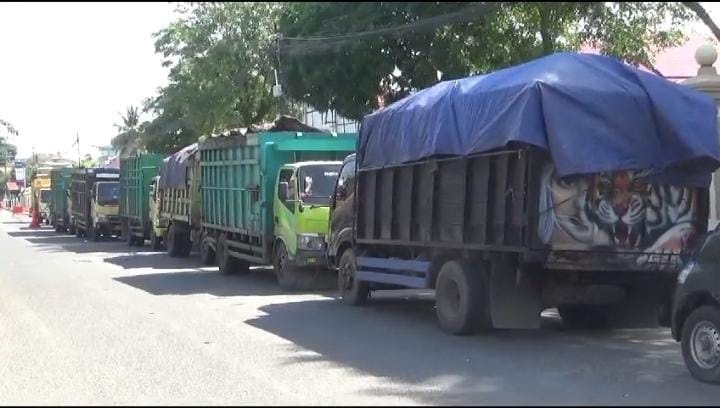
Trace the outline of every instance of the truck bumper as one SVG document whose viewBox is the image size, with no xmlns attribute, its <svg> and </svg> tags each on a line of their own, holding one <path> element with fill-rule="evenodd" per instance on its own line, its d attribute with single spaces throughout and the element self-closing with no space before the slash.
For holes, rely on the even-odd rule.
<svg viewBox="0 0 720 408">
<path fill-rule="evenodd" d="M 122 229 L 120 223 L 111 222 L 107 223 L 101 223 L 94 225 L 97 231 L 107 235 L 110 234 L 120 234 Z"/>
<path fill-rule="evenodd" d="M 295 266 L 303 268 L 327 268 L 327 263 L 325 253 L 323 250 L 298 250 L 295 256 L 294 260 Z"/>
</svg>

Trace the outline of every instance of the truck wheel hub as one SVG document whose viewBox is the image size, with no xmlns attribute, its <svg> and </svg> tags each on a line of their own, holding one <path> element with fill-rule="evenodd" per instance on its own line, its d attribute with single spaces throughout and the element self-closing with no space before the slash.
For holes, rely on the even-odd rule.
<svg viewBox="0 0 720 408">
<path fill-rule="evenodd" d="M 712 323 L 705 321 L 697 325 L 693 330 L 691 337 L 692 356 L 696 364 L 704 369 L 711 369 L 717 366 L 720 361 L 720 333 L 716 327 Z"/>
</svg>

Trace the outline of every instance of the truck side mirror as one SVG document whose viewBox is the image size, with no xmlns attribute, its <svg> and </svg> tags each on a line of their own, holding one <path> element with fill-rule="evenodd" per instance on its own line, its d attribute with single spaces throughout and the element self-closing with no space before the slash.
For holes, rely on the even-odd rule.
<svg viewBox="0 0 720 408">
<path fill-rule="evenodd" d="M 288 199 L 288 182 L 280 182 L 278 186 L 278 188 L 279 198 L 283 201 L 287 201 Z"/>
</svg>

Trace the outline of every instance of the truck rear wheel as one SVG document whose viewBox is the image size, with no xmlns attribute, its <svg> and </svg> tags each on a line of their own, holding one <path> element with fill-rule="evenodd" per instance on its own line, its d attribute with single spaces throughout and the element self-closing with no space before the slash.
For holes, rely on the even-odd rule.
<svg viewBox="0 0 720 408">
<path fill-rule="evenodd" d="M 180 247 L 181 243 L 177 239 L 177 231 L 176 224 L 171 224 L 168 230 L 166 235 L 167 239 L 166 246 L 167 244 L 167 252 L 170 257 L 180 257 Z"/>
<path fill-rule="evenodd" d="M 180 247 L 180 251 L 179 256 L 184 258 L 189 256 L 191 252 L 192 246 L 192 242 L 190 238 L 190 232 L 187 228 L 182 228 L 178 233 L 177 239 L 177 243 Z"/>
<path fill-rule="evenodd" d="M 99 239 L 99 235 L 98 237 L 97 231 L 94 226 L 90 226 L 88 227 L 87 236 L 88 240 L 90 240 L 94 242 L 97 242 Z"/>
<path fill-rule="evenodd" d="M 249 264 L 247 261 L 232 257 L 227 251 L 228 248 L 226 234 L 222 234 L 217 242 L 216 260 L 218 265 L 219 271 L 223 274 L 229 275 L 230 274 L 247 274 L 249 271 Z"/>
<path fill-rule="evenodd" d="M 688 316 L 683 325 L 681 341 L 682 352 L 685 363 L 692 376 L 700 381 L 712 383 L 720 383 L 720 308 L 713 305 L 698 307 Z"/>
<path fill-rule="evenodd" d="M 134 236 L 130 233 L 129 229 L 123 229 L 123 231 L 122 233 L 129 247 L 130 246 L 134 246 L 136 245 L 136 241 L 135 236 Z"/>
<path fill-rule="evenodd" d="M 338 284 L 339 292 L 342 302 L 354 306 L 365 304 L 370 295 L 370 290 L 369 285 L 365 282 L 360 282 L 356 280 L 357 267 L 356 258 L 353 249 L 347 249 L 342 253 L 339 264 L 338 273 Z"/>
<path fill-rule="evenodd" d="M 444 263 L 440 269 L 436 283 L 436 312 L 439 323 L 444 332 L 456 335 L 472 334 L 480 329 L 489 328 L 490 322 L 488 317 L 488 294 L 481 270 L 473 271 L 463 262 L 453 260 Z"/>
</svg>

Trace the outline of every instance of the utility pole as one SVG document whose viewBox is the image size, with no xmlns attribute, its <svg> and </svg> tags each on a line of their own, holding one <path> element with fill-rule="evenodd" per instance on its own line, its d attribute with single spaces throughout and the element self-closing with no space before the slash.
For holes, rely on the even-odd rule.
<svg viewBox="0 0 720 408">
<path fill-rule="evenodd" d="M 77 146 L 78 164 L 78 168 L 79 168 L 83 167 L 81 166 L 80 149 L 79 136 L 79 132 L 76 132 L 76 140 L 73 146 Z"/>
</svg>

